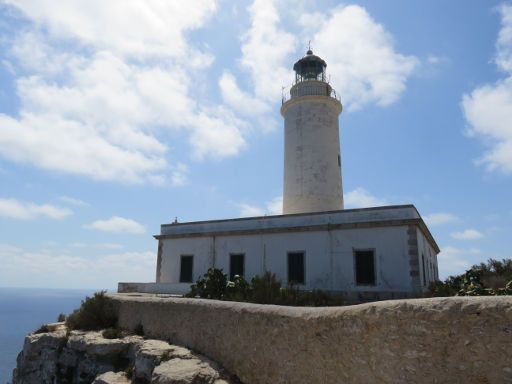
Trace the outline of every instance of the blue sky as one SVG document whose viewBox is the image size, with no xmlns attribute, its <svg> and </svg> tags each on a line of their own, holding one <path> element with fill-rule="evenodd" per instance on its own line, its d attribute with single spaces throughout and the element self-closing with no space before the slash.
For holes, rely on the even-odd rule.
<svg viewBox="0 0 512 384">
<path fill-rule="evenodd" d="M 0 286 L 100 288 L 114 288 L 117 281 L 154 281 L 157 243 L 151 236 L 158 233 L 160 223 L 237 217 L 279 213 L 283 173 L 283 123 L 279 112 L 282 88 L 292 84 L 292 64 L 306 52 L 309 39 L 314 52 L 326 60 L 328 74 L 345 107 L 340 119 L 345 202 L 347 207 L 413 203 L 424 217 L 443 252 L 439 256 L 440 277 L 462 272 L 472 264 L 492 258 L 511 257 L 508 237 L 512 215 L 512 4 L 492 1 L 363 1 L 359 2 L 266 0 L 228 2 L 220 0 L 176 1 L 67 1 L 56 6 L 53 1 L 0 0 L 0 264 Z"/>
</svg>

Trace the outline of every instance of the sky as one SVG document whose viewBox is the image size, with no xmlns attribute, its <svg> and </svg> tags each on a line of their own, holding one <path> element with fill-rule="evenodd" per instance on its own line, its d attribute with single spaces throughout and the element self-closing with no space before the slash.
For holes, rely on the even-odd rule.
<svg viewBox="0 0 512 384">
<path fill-rule="evenodd" d="M 459 273 L 481 261 L 512 257 L 508 235 L 512 229 L 512 3 L 493 1 L 392 0 L 351 2 L 296 0 L 97 1 L 0 0 L 0 286 L 64 288 L 115 288 L 118 281 L 154 282 L 159 225 L 163 223 L 277 214 L 281 211 L 283 171 L 283 121 L 279 111 L 282 96 L 293 82 L 293 63 L 304 55 L 310 42 L 312 50 L 326 61 L 329 79 L 345 106 L 340 118 L 343 187 L 346 209 L 394 204 L 415 204 L 442 250 L 438 257 L 440 278 Z"/>
</svg>

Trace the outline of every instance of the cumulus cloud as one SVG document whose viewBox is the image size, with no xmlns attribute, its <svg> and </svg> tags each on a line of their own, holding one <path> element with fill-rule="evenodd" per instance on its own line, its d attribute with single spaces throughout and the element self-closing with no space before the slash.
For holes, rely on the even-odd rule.
<svg viewBox="0 0 512 384">
<path fill-rule="evenodd" d="M 171 184 L 174 186 L 183 186 L 187 184 L 188 182 L 188 176 L 189 170 L 188 166 L 182 163 L 177 163 L 175 167 L 173 169 L 171 173 Z"/>
<path fill-rule="evenodd" d="M 244 203 L 237 204 L 239 211 L 239 217 L 251 217 L 269 215 L 282 215 L 282 210 L 283 200 L 282 196 L 277 196 L 271 200 L 266 202 L 263 207 L 255 205 Z"/>
<path fill-rule="evenodd" d="M 440 276 L 441 279 L 445 278 L 451 275 L 455 275 L 462 274 L 474 264 L 471 260 L 473 256 L 480 254 L 480 250 L 475 248 L 467 249 L 463 249 L 451 246 L 441 247 L 441 251 L 438 255 L 438 264 Z"/>
<path fill-rule="evenodd" d="M 90 205 L 86 202 L 80 199 L 75 198 L 68 196 L 60 196 L 59 199 L 63 202 L 67 204 L 68 204 L 81 207 L 89 206 Z"/>
<path fill-rule="evenodd" d="M 384 26 L 375 21 L 363 7 L 357 5 L 338 6 L 326 14 L 304 15 L 301 19 L 303 26 L 313 33 L 312 45 L 314 49 L 328 64 L 327 70 L 332 76 L 332 82 L 341 97 L 343 103 L 350 109 L 358 109 L 369 103 L 374 103 L 380 106 L 387 106 L 395 102 L 405 90 L 407 80 L 420 61 L 415 57 L 404 55 L 395 51 L 392 35 L 386 30 Z"/>
<path fill-rule="evenodd" d="M 242 56 L 240 60 L 241 66 L 247 70 L 252 80 L 255 95 L 259 98 L 269 101 L 275 101 L 282 85 L 289 83 L 292 78 L 291 64 L 286 62 L 292 53 L 294 53 L 297 42 L 295 36 L 280 27 L 280 16 L 273 0 L 255 0 L 248 9 L 251 19 L 251 25 L 249 29 L 242 37 Z"/>
<path fill-rule="evenodd" d="M 108 2 L 92 1 L 86 5 L 69 1 L 55 12 L 49 1 L 20 1 L 7 2 L 27 23 L 24 29 L 14 33 L 8 52 L 11 62 L 23 70 L 15 83 L 21 106 L 16 116 L 0 114 L 0 155 L 14 162 L 27 163 L 44 169 L 76 174 L 100 180 L 113 180 L 131 183 L 152 182 L 159 184 L 169 180 L 171 185 L 183 185 L 183 166 L 169 164 L 167 146 L 157 136 L 164 130 L 185 130 L 189 136 L 192 151 L 200 160 L 209 156 L 218 158 L 236 155 L 245 144 L 243 124 L 230 112 L 198 102 L 190 89 L 198 74 L 207 69 L 214 59 L 208 51 L 203 52 L 190 43 L 186 33 L 203 27 L 218 7 L 214 0 L 201 0 L 193 3 L 149 1 L 128 3 L 117 1 Z"/>
<path fill-rule="evenodd" d="M 466 230 L 458 232 L 451 233 L 451 237 L 458 240 L 475 240 L 484 237 L 484 235 L 479 231 L 475 229 L 466 229 Z"/>
<path fill-rule="evenodd" d="M 268 113 L 271 111 L 270 105 L 262 100 L 254 97 L 243 91 L 239 87 L 234 76 L 229 72 L 224 72 L 219 81 L 219 86 L 222 93 L 222 96 L 227 105 L 231 107 L 241 114 L 249 116 L 259 116 L 263 114 Z"/>
<path fill-rule="evenodd" d="M 280 14 L 273 0 L 254 0 L 247 9 L 250 19 L 250 27 L 241 35 L 241 48 L 242 54 L 238 61 L 241 71 L 249 75 L 250 92 L 245 91 L 239 86 L 237 78 L 229 71 L 224 71 L 218 82 L 224 103 L 245 118 L 249 117 L 262 131 L 267 132 L 273 130 L 278 124 L 272 115 L 283 86 L 290 83 L 293 78 L 291 64 L 297 41 L 294 35 L 282 27 Z"/>
<path fill-rule="evenodd" d="M 89 229 L 93 229 L 106 232 L 121 233 L 137 234 L 141 234 L 145 233 L 145 227 L 141 224 L 134 220 L 116 216 L 111 217 L 111 218 L 103 220 L 97 220 L 92 223 L 85 226 L 85 228 Z"/>
<path fill-rule="evenodd" d="M 0 281 L 7 286 L 38 287 L 43 286 L 51 288 L 112 288 L 120 281 L 134 281 L 149 282 L 154 281 L 154 275 L 156 255 L 152 251 L 114 253 L 103 255 L 96 255 L 86 257 L 55 250 L 47 251 L 33 251 L 7 244 L 0 244 Z"/>
<path fill-rule="evenodd" d="M 325 12 L 306 13 L 298 17 L 295 2 L 294 9 L 278 9 L 274 0 L 254 0 L 248 10 L 251 22 L 249 29 L 241 37 L 242 44 L 241 48 L 242 54 L 239 60 L 240 68 L 250 75 L 250 92 L 244 91 L 239 85 L 236 77 L 230 71 L 225 71 L 218 80 L 224 102 L 242 115 L 259 117 L 256 121 L 264 128 L 271 129 L 277 125 L 271 118 L 262 119 L 273 107 L 281 89 L 291 84 L 293 80 L 292 64 L 297 58 L 298 38 L 283 26 L 281 12 L 299 19 L 299 36 L 313 37 L 312 44 L 315 52 L 328 62 L 328 71 L 332 76 L 332 83 L 337 90 L 344 104 L 351 111 L 373 103 L 383 106 L 389 105 L 396 101 L 405 90 L 407 79 L 420 62 L 416 57 L 400 54 L 394 49 L 392 36 L 384 27 L 373 19 L 363 7 L 354 5 L 348 6 L 339 6 Z M 301 49 L 298 55 L 303 55 L 305 49 Z"/>
<path fill-rule="evenodd" d="M 136 57 L 147 56 L 184 58 L 194 53 L 194 48 L 189 45 L 185 37 L 186 32 L 201 27 L 216 10 L 217 5 L 215 0 L 198 0 L 193 2 L 135 1 L 127 3 L 122 0 L 113 0 L 106 2 L 99 0 L 89 0 L 86 5 L 77 1 L 70 1 L 60 5 L 55 13 L 54 2 L 50 0 L 35 1 L 29 0 L 9 0 L 5 2 L 15 7 L 30 19 L 39 27 L 43 27 L 53 36 L 57 38 L 67 37 L 74 38 L 82 44 L 102 50 L 107 50 L 123 55 Z"/>
<path fill-rule="evenodd" d="M 499 9 L 501 17 L 501 28 L 496 45 L 496 55 L 495 62 L 499 69 L 506 73 L 506 77 L 493 84 L 486 84 L 474 89 L 471 93 L 463 95 L 462 102 L 463 113 L 468 124 L 468 132 L 470 136 L 482 138 L 490 148 L 477 160 L 477 164 L 484 164 L 489 171 L 500 170 L 507 174 L 512 174 L 512 126 L 509 122 L 512 111 L 512 5 L 502 5 Z"/>
<path fill-rule="evenodd" d="M 450 213 L 440 212 L 438 213 L 432 213 L 423 217 L 424 220 L 428 225 L 433 226 L 439 225 L 456 222 L 460 220 L 456 215 Z"/>
<path fill-rule="evenodd" d="M 344 202 L 345 208 L 361 208 L 382 206 L 390 204 L 385 200 L 375 196 L 365 189 L 361 187 L 359 187 L 354 190 L 344 194 Z"/>
<path fill-rule="evenodd" d="M 31 220 L 39 218 L 45 218 L 61 220 L 69 216 L 73 213 L 70 209 L 59 207 L 49 204 L 38 204 L 31 202 L 22 202 L 13 198 L 0 198 L 0 217 L 23 220 Z"/>
</svg>

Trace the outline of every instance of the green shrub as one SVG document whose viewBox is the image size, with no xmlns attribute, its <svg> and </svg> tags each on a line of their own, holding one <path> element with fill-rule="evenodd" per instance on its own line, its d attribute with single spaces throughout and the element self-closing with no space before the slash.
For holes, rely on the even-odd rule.
<svg viewBox="0 0 512 384">
<path fill-rule="evenodd" d="M 102 291 L 94 294 L 94 297 L 86 297 L 81 303 L 80 308 L 73 311 L 66 319 L 66 325 L 68 329 L 97 330 L 108 328 L 115 328 L 117 324 L 117 315 L 112 300 L 106 296 L 106 291 Z"/>
<path fill-rule="evenodd" d="M 223 299 L 226 293 L 227 287 L 227 277 L 221 269 L 209 268 L 206 274 L 204 274 L 203 278 L 198 280 L 195 284 L 191 286 L 191 290 L 187 296 L 188 297 L 194 297 L 198 296 L 202 298 L 215 299 L 219 300 Z"/>
<path fill-rule="evenodd" d="M 60 313 L 57 318 L 57 322 L 64 322 L 66 319 L 66 315 L 62 313 Z"/>
<path fill-rule="evenodd" d="M 169 351 L 165 351 L 160 357 L 157 361 L 156 366 L 160 365 L 162 363 L 170 360 L 171 358 L 171 353 L 170 355 Z"/>
<path fill-rule="evenodd" d="M 131 380 L 133 376 L 134 371 L 134 367 L 135 366 L 131 365 L 127 367 L 124 372 L 127 379 Z"/>
<path fill-rule="evenodd" d="M 220 269 L 210 268 L 204 277 L 191 286 L 191 290 L 185 297 L 198 297 L 222 300 L 226 300 L 264 304 L 271 304 L 295 306 L 329 306 L 344 305 L 341 297 L 319 290 L 307 291 L 299 290 L 297 286 L 291 285 L 286 288 L 281 288 L 281 282 L 277 279 L 276 275 L 268 271 L 262 276 L 258 275 L 252 278 L 250 283 L 245 280 L 242 276 L 235 276 L 233 281 L 228 281 L 226 276 Z"/>
<path fill-rule="evenodd" d="M 42 324 L 38 329 L 33 332 L 35 334 L 45 333 L 50 332 L 50 330 L 47 324 Z"/>
<path fill-rule="evenodd" d="M 275 274 L 268 271 L 262 276 L 256 276 L 251 279 L 252 293 L 251 302 L 263 304 L 277 304 L 281 301 L 281 282 L 277 279 Z"/>
<path fill-rule="evenodd" d="M 233 281 L 227 281 L 226 293 L 225 298 L 232 301 L 248 301 L 252 295 L 252 290 L 250 284 L 241 276 L 235 274 Z"/>
<path fill-rule="evenodd" d="M 512 281 L 512 259 L 506 259 L 500 260 L 490 259 L 485 263 L 475 265 L 468 270 L 463 274 L 455 276 L 451 276 L 443 281 L 437 281 L 432 283 L 429 287 L 428 296 L 432 297 L 463 296 L 478 296 L 501 295 L 512 295 L 512 284 L 509 283 Z"/>
<path fill-rule="evenodd" d="M 102 336 L 106 339 L 117 339 L 122 337 L 122 335 L 121 330 L 120 330 L 117 328 L 108 328 L 104 330 L 103 329 Z"/>
</svg>

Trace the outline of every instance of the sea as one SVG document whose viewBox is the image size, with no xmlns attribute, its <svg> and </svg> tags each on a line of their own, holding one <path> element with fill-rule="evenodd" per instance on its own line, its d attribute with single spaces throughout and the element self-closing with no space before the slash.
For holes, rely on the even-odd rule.
<svg viewBox="0 0 512 384">
<path fill-rule="evenodd" d="M 35 330 L 44 324 L 57 321 L 57 317 L 61 313 L 68 314 L 80 306 L 81 300 L 99 290 L 92 289 L 88 290 L 45 289 L 23 288 L 0 288 L 0 384 L 10 384 L 12 379 L 12 372 L 16 365 L 16 357 L 22 348 L 25 336 L 30 332 Z"/>
</svg>

